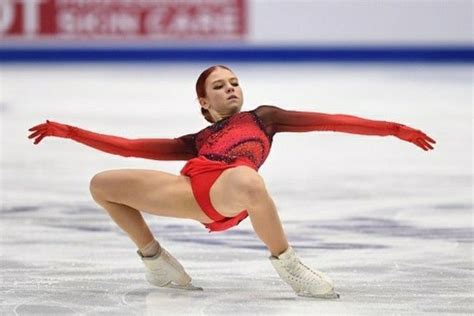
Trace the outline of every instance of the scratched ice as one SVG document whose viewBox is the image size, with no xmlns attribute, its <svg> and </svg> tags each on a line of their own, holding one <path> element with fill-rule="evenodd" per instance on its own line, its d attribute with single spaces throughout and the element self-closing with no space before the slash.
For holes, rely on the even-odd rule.
<svg viewBox="0 0 474 316">
<path fill-rule="evenodd" d="M 350 114 L 368 118 L 400 122 L 422 130 L 436 140 L 435 150 L 428 152 L 396 138 L 326 132 L 286 133 L 277 134 L 269 157 L 260 171 L 276 204 L 289 240 L 305 264 L 327 273 L 334 281 L 342 299 L 333 301 L 297 297 L 277 275 L 267 258 L 269 253 L 254 232 L 249 219 L 227 232 L 209 234 L 200 223 L 189 220 L 144 215 L 157 239 L 178 258 L 203 292 L 191 292 L 156 288 L 146 283 L 142 265 L 130 240 L 91 198 L 88 191 L 89 180 L 97 172 L 108 169 L 129 168 L 157 169 L 177 174 L 185 161 L 157 161 L 109 155 L 66 139 L 47 138 L 36 147 L 27 138 L 27 128 L 49 119 L 104 133 L 132 138 L 147 137 L 172 137 L 196 131 L 206 126 L 193 93 L 196 76 L 208 65 L 83 65 L 3 66 L 1 104 L 1 169 L 2 177 L 0 314 L 5 315 L 50 314 L 187 314 L 220 315 L 232 311 L 236 314 L 276 314 L 299 315 L 304 313 L 368 315 L 439 314 L 473 314 L 472 123 L 472 68 L 465 65 L 367 65 L 335 64 L 251 65 L 229 63 L 241 80 L 245 95 L 244 111 L 261 104 L 274 104 L 288 109 Z"/>
</svg>

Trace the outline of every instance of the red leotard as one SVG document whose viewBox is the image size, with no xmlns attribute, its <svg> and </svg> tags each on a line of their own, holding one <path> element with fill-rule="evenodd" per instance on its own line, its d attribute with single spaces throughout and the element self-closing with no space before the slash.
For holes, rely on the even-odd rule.
<svg viewBox="0 0 474 316">
<path fill-rule="evenodd" d="M 231 218 L 223 216 L 213 206 L 210 199 L 210 188 L 224 170 L 242 165 L 249 166 L 257 171 L 265 160 L 269 153 L 272 140 L 272 136 L 268 133 L 259 117 L 255 110 L 236 113 L 221 120 L 195 134 L 189 134 L 179 138 L 191 149 L 194 149 L 197 157 L 189 160 L 181 170 L 181 174 L 190 177 L 194 195 L 202 210 L 215 222 L 208 224 L 204 224 L 211 232 L 225 230 L 236 225 L 248 216 L 247 210 L 243 210 Z"/>
</svg>

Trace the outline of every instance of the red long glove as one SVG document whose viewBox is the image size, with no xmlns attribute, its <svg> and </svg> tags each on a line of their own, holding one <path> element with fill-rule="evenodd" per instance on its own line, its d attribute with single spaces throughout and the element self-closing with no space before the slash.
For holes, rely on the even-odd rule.
<svg viewBox="0 0 474 316">
<path fill-rule="evenodd" d="M 414 129 L 405 125 L 393 122 L 372 120 L 361 118 L 356 116 L 341 114 L 330 114 L 314 112 L 292 111 L 269 105 L 263 105 L 256 108 L 256 113 L 260 117 L 266 128 L 268 133 L 273 134 L 280 132 L 296 132 L 319 131 L 335 131 L 349 133 L 368 135 L 389 136 L 391 135 L 414 144 L 426 151 L 433 148 L 428 142 L 436 143 L 435 141 L 420 130 Z"/>
<path fill-rule="evenodd" d="M 72 139 L 76 141 L 105 152 L 115 154 L 126 157 L 136 157 L 159 160 L 188 160 L 196 156 L 192 134 L 188 134 L 175 139 L 129 139 L 115 136 L 100 134 L 81 129 L 76 127 L 47 120 L 46 122 L 35 126 L 29 129 L 32 133 L 28 138 L 35 138 L 34 145 L 38 144 L 45 136 L 53 136 Z"/>
</svg>

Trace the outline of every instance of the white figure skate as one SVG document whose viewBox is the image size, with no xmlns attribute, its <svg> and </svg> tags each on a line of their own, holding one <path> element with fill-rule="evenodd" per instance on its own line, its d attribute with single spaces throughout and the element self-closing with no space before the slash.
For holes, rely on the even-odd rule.
<svg viewBox="0 0 474 316">
<path fill-rule="evenodd" d="M 334 291 L 333 283 L 331 279 L 320 271 L 313 271 L 301 262 L 291 246 L 288 249 L 277 257 L 271 256 L 269 258 L 272 264 L 279 275 L 287 284 L 289 284 L 298 296 L 303 296 L 319 298 L 338 298 L 341 296 Z"/>
<path fill-rule="evenodd" d="M 204 290 L 200 287 L 197 287 L 191 284 L 191 278 L 185 271 L 182 265 L 165 249 L 162 246 L 160 250 L 154 257 L 144 257 L 138 249 L 137 252 L 146 267 L 146 280 L 153 285 L 160 287 L 165 287 L 189 290 Z"/>
</svg>

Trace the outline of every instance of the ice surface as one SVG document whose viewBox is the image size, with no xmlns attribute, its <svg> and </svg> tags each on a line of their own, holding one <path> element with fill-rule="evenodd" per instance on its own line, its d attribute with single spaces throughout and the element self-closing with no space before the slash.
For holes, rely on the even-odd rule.
<svg viewBox="0 0 474 316">
<path fill-rule="evenodd" d="M 341 315 L 474 314 L 472 172 L 472 67 L 464 65 L 386 64 L 230 64 L 243 85 L 245 100 L 242 110 L 249 110 L 261 104 L 273 104 L 287 109 L 349 114 L 371 119 L 399 122 L 424 131 L 438 142 L 433 151 L 426 152 L 414 145 L 395 138 L 327 132 L 289 133 L 276 134 L 271 154 L 260 171 L 276 204 L 290 243 L 305 264 L 328 274 L 334 281 L 342 299 L 329 301 L 298 297 L 280 279 L 267 259 L 269 252 L 255 234 L 248 219 L 226 232 L 209 234 L 202 224 L 189 220 L 144 215 L 156 237 L 184 266 L 202 292 L 195 292 L 156 288 L 146 283 L 143 268 L 132 242 L 91 198 L 88 189 L 91 177 L 101 170 L 127 168 L 155 169 L 178 174 L 185 161 L 157 161 L 109 155 L 70 140 L 46 137 L 37 147 L 27 137 L 29 128 L 48 119 L 103 133 L 132 138 L 175 137 L 200 130 L 208 125 L 200 113 L 194 92 L 194 81 L 207 64 L 152 64 L 2 65 L 0 102 L 1 128 L 1 256 L 0 315 L 53 314 L 173 315 L 268 314 L 300 315 L 304 314 Z"/>
</svg>

